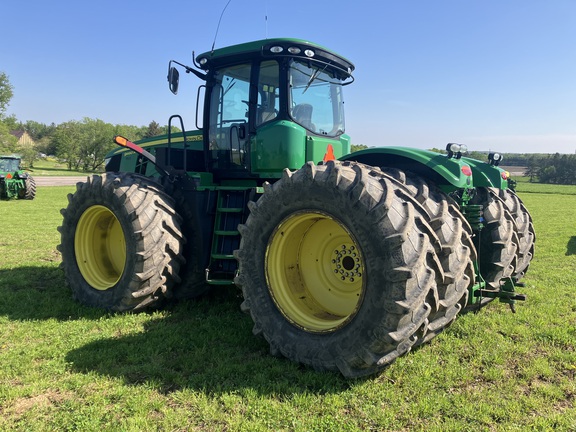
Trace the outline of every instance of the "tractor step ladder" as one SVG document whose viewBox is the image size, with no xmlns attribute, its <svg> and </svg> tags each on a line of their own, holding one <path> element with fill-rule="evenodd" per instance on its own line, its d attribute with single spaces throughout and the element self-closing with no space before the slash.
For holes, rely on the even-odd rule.
<svg viewBox="0 0 576 432">
<path fill-rule="evenodd" d="M 233 284 L 233 279 L 237 269 L 237 263 L 232 252 L 238 248 L 240 243 L 240 235 L 237 228 L 239 224 L 244 222 L 246 207 L 246 189 L 228 188 L 222 188 L 217 191 L 217 199 L 215 219 L 209 267 L 206 270 L 206 283 L 213 285 L 228 285 Z"/>
</svg>

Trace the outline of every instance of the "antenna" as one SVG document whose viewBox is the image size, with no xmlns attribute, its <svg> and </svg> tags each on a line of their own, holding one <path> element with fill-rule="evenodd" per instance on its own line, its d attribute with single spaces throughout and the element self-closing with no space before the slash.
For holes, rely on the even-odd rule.
<svg viewBox="0 0 576 432">
<path fill-rule="evenodd" d="M 214 50 L 215 45 L 221 21 L 225 11 L 232 0 L 228 0 L 228 1 L 224 8 L 223 9 L 219 19 L 215 35 L 211 51 L 213 52 Z"/>
<path fill-rule="evenodd" d="M 268 21 L 267 0 L 265 0 L 265 39 L 268 39 Z"/>
</svg>

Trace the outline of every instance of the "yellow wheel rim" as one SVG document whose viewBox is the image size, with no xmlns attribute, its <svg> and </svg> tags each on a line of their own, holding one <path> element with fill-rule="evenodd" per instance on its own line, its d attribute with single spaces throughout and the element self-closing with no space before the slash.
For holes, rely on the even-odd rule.
<svg viewBox="0 0 576 432">
<path fill-rule="evenodd" d="M 269 288 L 275 303 L 283 315 L 295 325 L 307 331 L 318 332 L 329 332 L 340 328 L 354 316 L 363 298 L 364 286 L 364 263 L 361 252 L 355 240 L 342 224 L 327 214 L 316 212 L 300 212 L 290 216 L 279 225 L 271 236 L 266 253 L 266 275 Z"/>
<path fill-rule="evenodd" d="M 124 234 L 119 221 L 110 209 L 100 205 L 96 205 L 89 208 L 83 213 L 78 222 L 74 241 L 76 260 L 79 270 L 88 284 L 98 290 L 106 290 L 114 286 L 119 280 L 124 270 L 126 261 L 126 246 Z"/>
</svg>

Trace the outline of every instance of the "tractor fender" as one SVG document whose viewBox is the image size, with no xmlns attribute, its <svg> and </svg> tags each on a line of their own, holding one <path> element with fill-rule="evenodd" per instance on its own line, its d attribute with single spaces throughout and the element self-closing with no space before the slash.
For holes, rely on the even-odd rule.
<svg viewBox="0 0 576 432">
<path fill-rule="evenodd" d="M 442 154 L 426 150 L 403 147 L 382 147 L 361 150 L 339 158 L 343 161 L 355 161 L 365 164 L 378 167 L 391 167 L 415 173 L 423 178 L 440 186 L 446 186 L 450 188 L 467 188 L 481 186 L 502 188 L 501 170 L 486 163 L 467 158 L 448 158 L 446 154 Z"/>
<path fill-rule="evenodd" d="M 501 189 L 508 189 L 508 183 L 509 173 L 503 169 L 475 159 L 463 157 L 462 160 L 469 165 L 472 171 L 474 180 L 474 185 L 478 187 L 493 187 Z"/>
</svg>

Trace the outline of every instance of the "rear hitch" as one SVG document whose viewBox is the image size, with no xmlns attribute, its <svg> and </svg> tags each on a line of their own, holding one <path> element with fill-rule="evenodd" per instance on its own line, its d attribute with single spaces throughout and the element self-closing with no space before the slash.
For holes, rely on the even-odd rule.
<svg viewBox="0 0 576 432">
<path fill-rule="evenodd" d="M 526 295 L 514 292 L 516 286 L 523 287 L 524 283 L 514 282 L 512 278 L 507 278 L 500 281 L 500 290 L 493 290 L 479 289 L 474 292 L 474 296 L 478 297 L 493 298 L 498 298 L 500 302 L 509 304 L 510 308 L 513 313 L 516 313 L 515 305 L 516 301 L 526 301 Z"/>
</svg>

